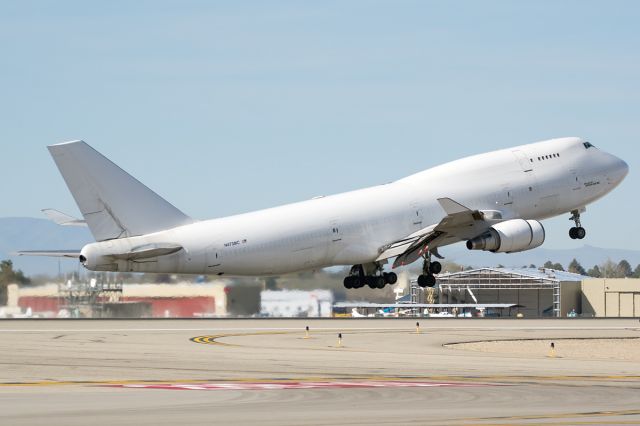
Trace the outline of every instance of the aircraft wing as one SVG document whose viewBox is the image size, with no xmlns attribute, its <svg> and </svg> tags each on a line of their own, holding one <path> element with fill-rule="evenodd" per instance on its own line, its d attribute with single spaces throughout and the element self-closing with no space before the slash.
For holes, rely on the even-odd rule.
<svg viewBox="0 0 640 426">
<path fill-rule="evenodd" d="M 440 198 L 438 201 L 446 214 L 439 223 L 428 226 L 402 239 L 383 247 L 377 261 L 397 256 L 392 268 L 394 268 L 412 263 L 421 257 L 425 252 L 430 251 L 438 257 L 437 248 L 446 245 L 476 237 L 486 231 L 497 219 L 501 219 L 501 212 L 472 210 L 449 198 Z"/>
<path fill-rule="evenodd" d="M 56 257 L 75 258 L 79 258 L 80 254 L 80 249 L 76 250 L 35 250 L 21 251 L 15 252 L 15 255 L 22 256 L 37 256 Z"/>
</svg>

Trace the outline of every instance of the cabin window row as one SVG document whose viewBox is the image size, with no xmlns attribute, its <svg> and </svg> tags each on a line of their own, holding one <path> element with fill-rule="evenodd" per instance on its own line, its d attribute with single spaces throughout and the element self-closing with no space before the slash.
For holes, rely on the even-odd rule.
<svg viewBox="0 0 640 426">
<path fill-rule="evenodd" d="M 555 153 L 553 154 L 545 155 L 537 157 L 539 162 L 540 161 L 551 159 L 554 158 L 559 158 L 560 156 L 560 154 L 559 153 Z M 532 162 L 535 160 L 532 158 L 529 160 Z"/>
</svg>

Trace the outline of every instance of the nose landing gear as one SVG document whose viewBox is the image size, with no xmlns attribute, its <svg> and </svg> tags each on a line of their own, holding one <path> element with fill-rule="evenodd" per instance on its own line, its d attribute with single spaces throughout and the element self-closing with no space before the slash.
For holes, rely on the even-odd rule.
<svg viewBox="0 0 640 426">
<path fill-rule="evenodd" d="M 570 219 L 575 222 L 575 227 L 570 228 L 569 235 L 571 239 L 584 239 L 586 236 L 586 230 L 582 226 L 580 220 L 580 210 L 574 210 Z"/>
</svg>

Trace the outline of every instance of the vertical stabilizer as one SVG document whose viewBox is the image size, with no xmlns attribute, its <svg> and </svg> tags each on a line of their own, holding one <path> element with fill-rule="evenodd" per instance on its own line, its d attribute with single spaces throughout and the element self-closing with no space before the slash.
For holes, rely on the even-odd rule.
<svg viewBox="0 0 640 426">
<path fill-rule="evenodd" d="M 91 147 L 83 141 L 73 141 L 49 146 L 48 148 L 95 239 L 99 241 L 140 235 L 164 230 L 191 223 L 193 220 Z"/>
</svg>

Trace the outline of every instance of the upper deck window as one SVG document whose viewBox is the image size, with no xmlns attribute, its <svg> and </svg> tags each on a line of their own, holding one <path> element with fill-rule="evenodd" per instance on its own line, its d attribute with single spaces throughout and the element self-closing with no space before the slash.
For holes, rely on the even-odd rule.
<svg viewBox="0 0 640 426">
<path fill-rule="evenodd" d="M 593 148 L 595 148 L 594 145 L 593 145 L 589 142 L 584 142 L 583 144 L 586 149 Z"/>
</svg>

